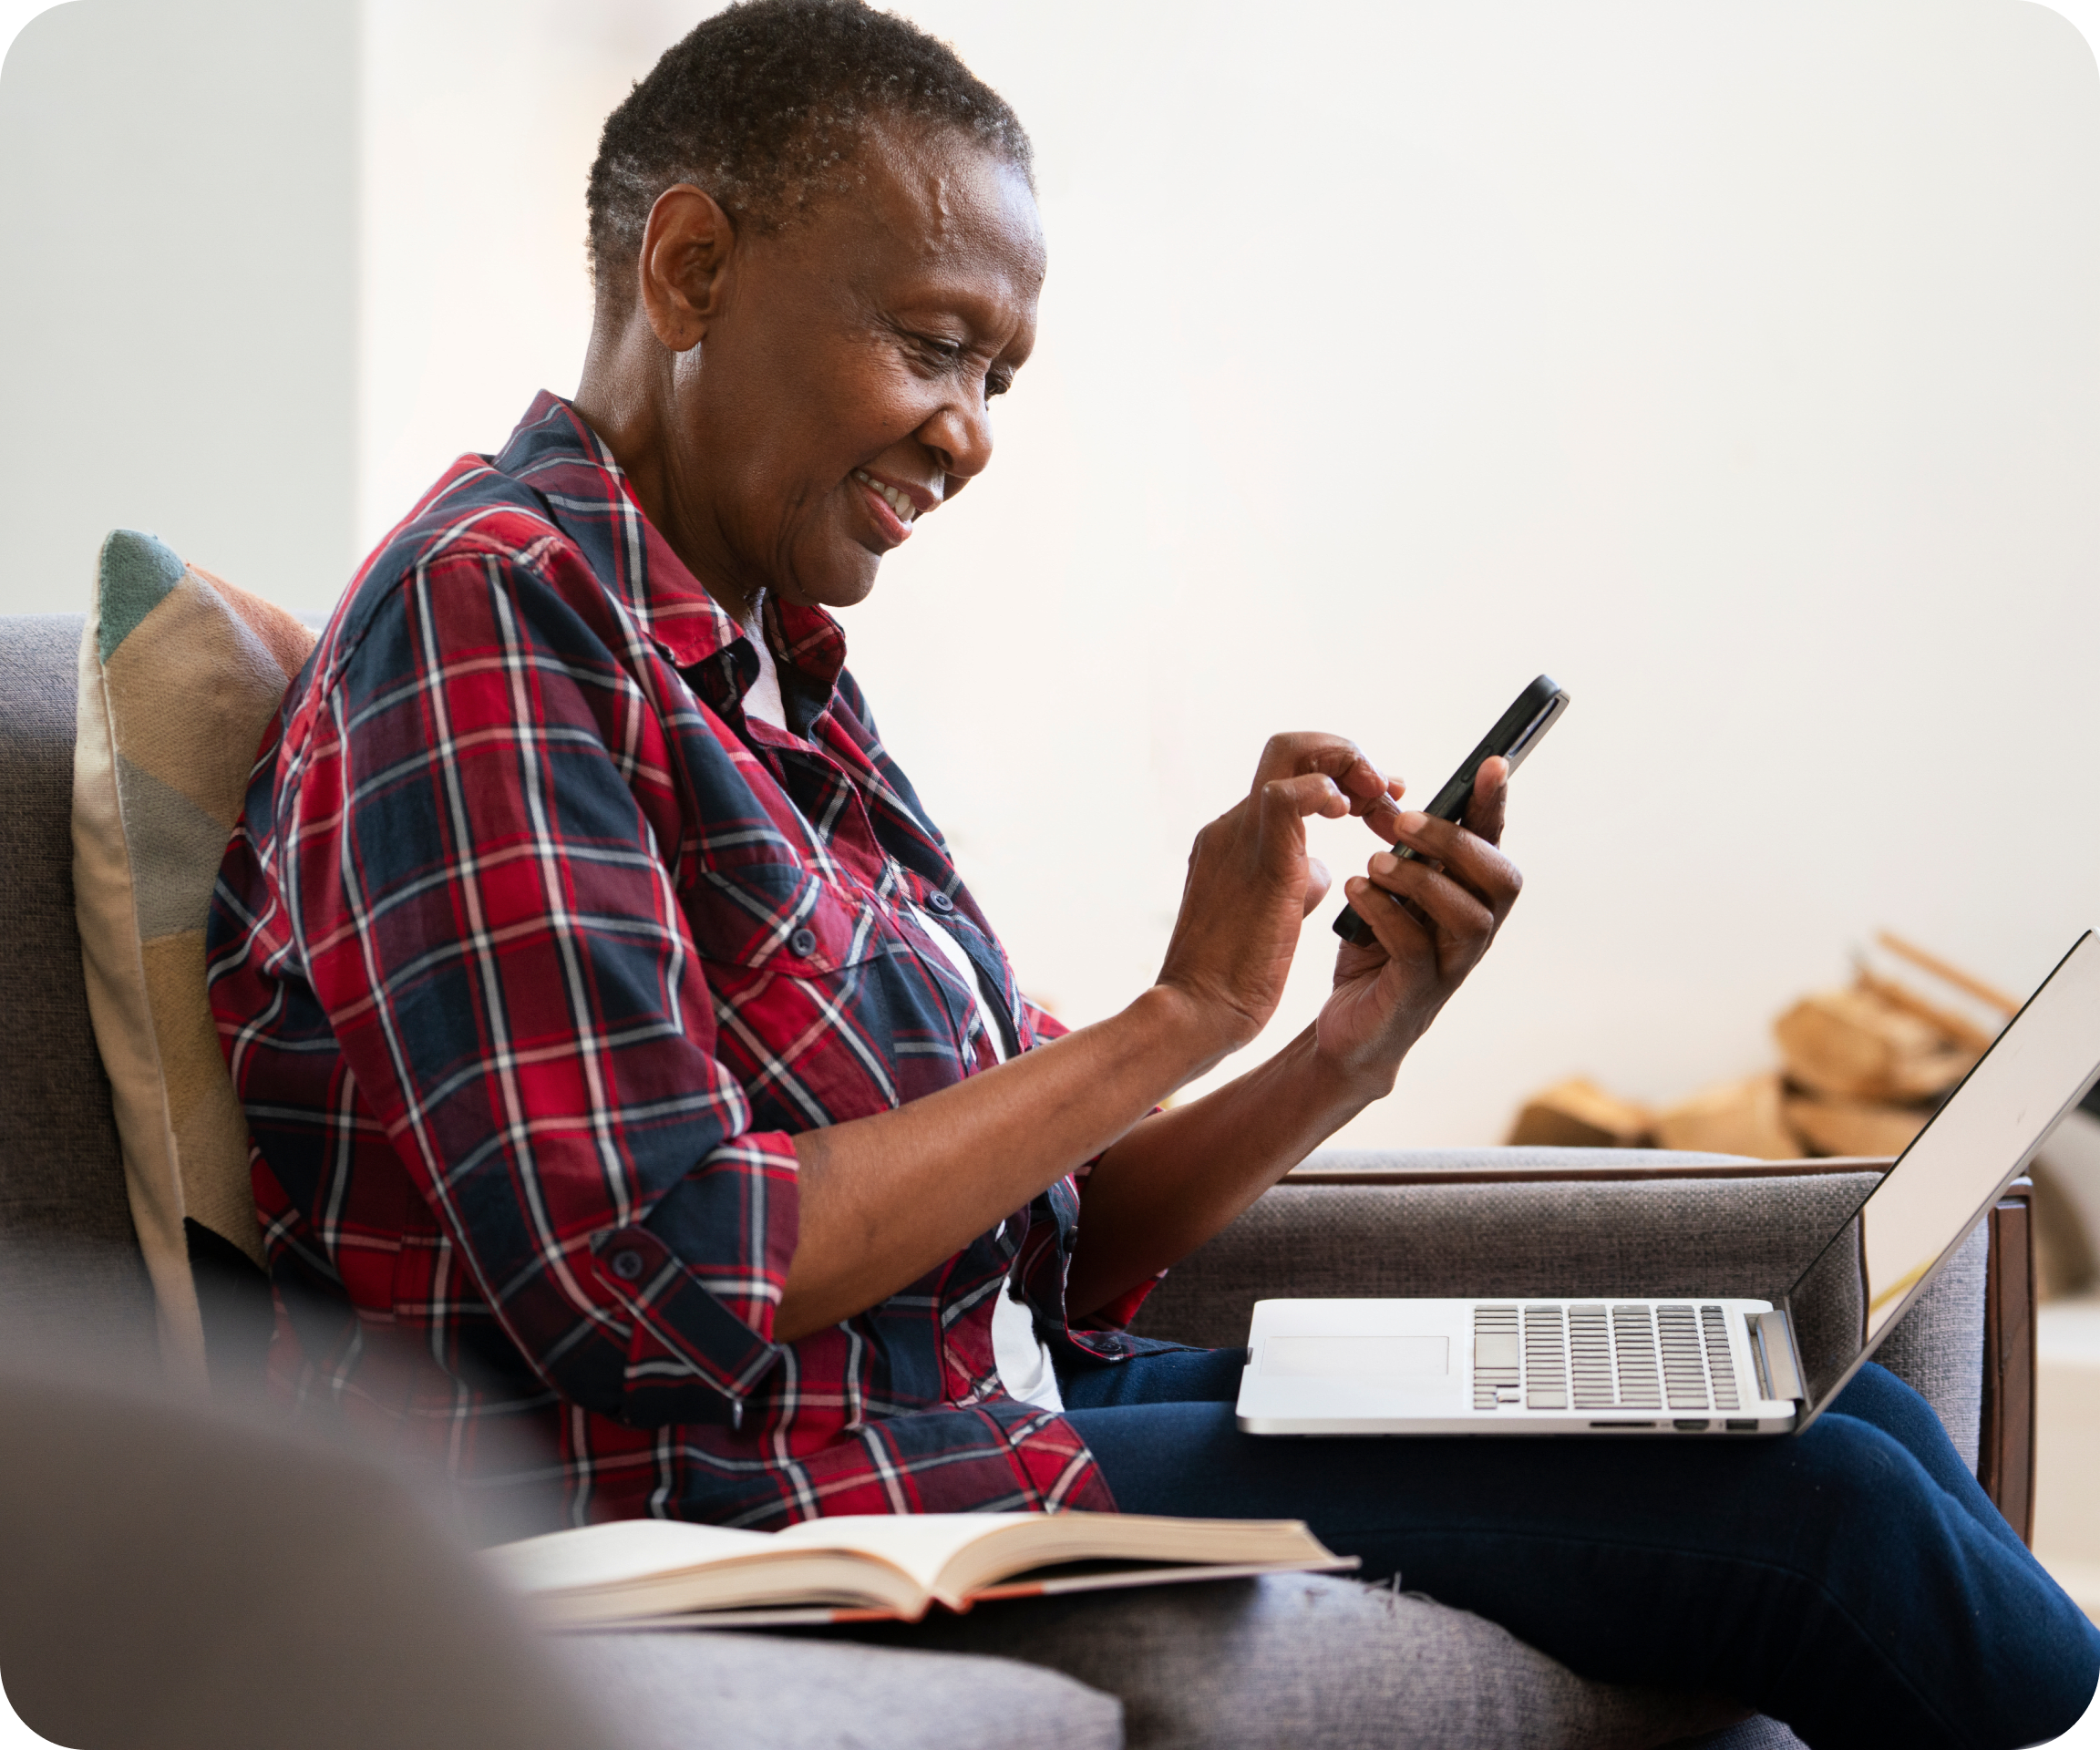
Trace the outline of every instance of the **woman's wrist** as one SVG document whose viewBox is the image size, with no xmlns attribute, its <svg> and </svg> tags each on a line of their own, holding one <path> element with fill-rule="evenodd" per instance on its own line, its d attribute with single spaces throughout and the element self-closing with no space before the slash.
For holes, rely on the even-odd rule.
<svg viewBox="0 0 2100 1750">
<path fill-rule="evenodd" d="M 1140 993 L 1117 1020 L 1127 1022 L 1148 1055 L 1153 1056 L 1157 1068 L 1169 1078 L 1161 1097 L 1209 1071 L 1243 1044 L 1244 1017 L 1220 1007 L 1175 984 L 1156 983 Z"/>
<path fill-rule="evenodd" d="M 1156 1079 L 1164 1076 L 1161 1097 L 1199 1077 L 1247 1044 L 1244 1015 L 1206 1001 L 1180 986 L 1160 983 L 1146 989 L 1111 1024 L 1128 1027 Z M 1393 1091 L 1399 1060 L 1382 1054 L 1358 1061 L 1323 1049 L 1316 1023 L 1294 1037 L 1262 1067 L 1275 1092 L 1307 1112 L 1333 1113 L 1335 1127 Z"/>
<path fill-rule="evenodd" d="M 1396 1079 L 1398 1060 L 1354 1061 L 1322 1048 L 1318 1023 L 1309 1025 L 1278 1054 L 1278 1065 L 1309 1109 L 1326 1109 L 1337 1114 L 1333 1128 L 1392 1092 Z"/>
</svg>

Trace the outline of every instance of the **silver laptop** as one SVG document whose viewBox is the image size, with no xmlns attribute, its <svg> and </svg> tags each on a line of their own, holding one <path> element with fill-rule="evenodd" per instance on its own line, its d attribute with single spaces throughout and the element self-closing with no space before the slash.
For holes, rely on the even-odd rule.
<svg viewBox="0 0 2100 1750">
<path fill-rule="evenodd" d="M 1799 1280 L 1766 1300 L 1724 1296 L 1658 1299 L 1271 1300 L 1256 1303 L 1237 1412 L 1240 1429 L 1264 1435 L 1426 1434 L 1766 1435 L 1805 1428 L 1831 1402 L 2068 1110 L 2100 1079 L 2100 940 L 2088 931 L 2075 944 Z"/>
</svg>

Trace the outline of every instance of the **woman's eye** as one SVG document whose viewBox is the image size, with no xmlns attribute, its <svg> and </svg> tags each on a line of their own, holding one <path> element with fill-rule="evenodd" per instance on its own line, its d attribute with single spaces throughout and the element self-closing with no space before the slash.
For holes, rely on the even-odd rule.
<svg viewBox="0 0 2100 1750">
<path fill-rule="evenodd" d="M 915 336 L 921 349 L 933 362 L 943 367 L 952 366 L 962 359 L 965 349 L 962 343 L 933 336 Z"/>
<path fill-rule="evenodd" d="M 966 342 L 927 334 L 907 333 L 906 337 L 929 369 L 942 372 L 952 371 L 966 366 L 971 361 L 971 351 Z M 983 392 L 985 400 L 1006 393 L 1012 387 L 1014 373 L 1009 368 L 993 368 L 984 376 Z"/>
</svg>

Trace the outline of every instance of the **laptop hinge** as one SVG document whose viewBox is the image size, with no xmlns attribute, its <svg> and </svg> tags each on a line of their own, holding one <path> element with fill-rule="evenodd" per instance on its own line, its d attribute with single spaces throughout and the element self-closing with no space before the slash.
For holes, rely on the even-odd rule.
<svg viewBox="0 0 2100 1750">
<path fill-rule="evenodd" d="M 1775 1310 L 1745 1315 L 1761 1393 L 1767 1401 L 1798 1401 L 1804 1397 L 1804 1389 L 1796 1361 L 1790 1322 L 1785 1310 Z"/>
</svg>

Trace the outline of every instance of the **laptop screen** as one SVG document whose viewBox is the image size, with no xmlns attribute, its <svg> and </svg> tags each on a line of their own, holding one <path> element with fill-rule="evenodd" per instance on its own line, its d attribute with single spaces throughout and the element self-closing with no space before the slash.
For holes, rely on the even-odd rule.
<svg viewBox="0 0 2100 1750">
<path fill-rule="evenodd" d="M 2025 1167 L 2054 1127 L 2100 1077 L 2100 939 L 2089 932 L 2078 941 L 1789 1292 L 1787 1303 L 1802 1363 L 1808 1420 L 1842 1387 L 2012 1179 Z"/>
</svg>

